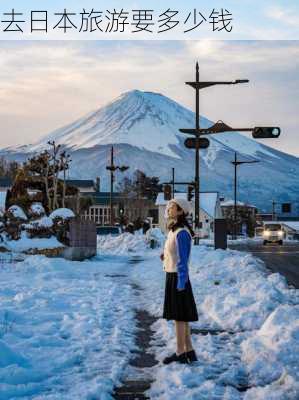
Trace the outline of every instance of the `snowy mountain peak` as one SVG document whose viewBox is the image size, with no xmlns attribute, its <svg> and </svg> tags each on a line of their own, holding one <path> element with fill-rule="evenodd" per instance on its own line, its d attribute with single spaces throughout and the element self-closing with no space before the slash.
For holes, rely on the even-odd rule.
<svg viewBox="0 0 299 400">
<path fill-rule="evenodd" d="M 194 120 L 193 113 L 169 98 L 158 93 L 137 90 L 133 90 L 121 94 L 120 96 L 99 109 L 70 124 L 55 131 L 44 137 L 37 143 L 30 147 L 29 151 L 34 151 L 38 150 L 46 144 L 49 140 L 53 140 L 74 150 L 82 148 L 89 148 L 99 145 L 125 143 L 152 151 L 175 157 L 178 157 L 171 149 L 171 145 L 178 145 L 179 143 L 177 136 L 179 127 L 192 124 Z"/>
<path fill-rule="evenodd" d="M 49 134 L 33 145 L 15 149 L 5 149 L 0 151 L 0 155 L 23 162 L 33 152 L 42 150 L 50 139 L 67 147 L 73 159 L 70 173 L 72 177 L 90 179 L 100 175 L 102 190 L 109 188 L 109 177 L 105 167 L 111 144 L 115 145 L 117 162 L 131 167 L 126 174 L 132 175 L 137 168 L 150 176 L 159 176 L 161 181 L 169 179 L 172 166 L 176 171 L 176 179 L 186 182 L 194 178 L 194 151 L 185 148 L 184 143 L 186 136 L 178 130 L 182 128 L 193 128 L 195 123 L 195 113 L 160 93 L 137 90 L 132 90 L 122 94 L 112 101 L 76 121 Z M 258 159 L 261 163 L 243 167 L 238 190 L 239 200 L 266 207 L 274 197 L 278 202 L 282 199 L 298 198 L 299 189 L 298 185 L 299 159 L 273 149 L 237 132 L 229 132 L 215 135 L 207 135 L 210 142 L 209 148 L 200 152 L 201 162 L 201 189 L 209 191 L 218 191 L 231 197 L 233 171 L 231 162 L 236 151 L 241 159 Z M 200 127 L 209 127 L 215 123 L 200 116 Z"/>
<path fill-rule="evenodd" d="M 63 127 L 45 136 L 35 144 L 15 149 L 9 148 L 8 151 L 29 152 L 39 151 L 46 146 L 49 140 L 55 140 L 57 144 L 64 145 L 70 150 L 90 149 L 98 145 L 125 144 L 137 147 L 141 150 L 145 150 L 178 159 L 184 150 L 183 141 L 187 137 L 179 132 L 180 128 L 194 127 L 195 119 L 194 113 L 168 97 L 156 92 L 135 90 L 125 92 L 102 107 Z M 230 152 L 235 151 L 254 158 L 259 152 L 273 158 L 277 158 L 275 151 L 251 139 L 236 132 L 228 133 L 209 136 L 210 146 L 206 153 L 202 151 L 202 156 L 209 168 L 213 168 L 213 164 L 220 149 L 226 149 Z M 215 123 L 203 117 L 200 117 L 200 127 L 207 127 Z"/>
</svg>

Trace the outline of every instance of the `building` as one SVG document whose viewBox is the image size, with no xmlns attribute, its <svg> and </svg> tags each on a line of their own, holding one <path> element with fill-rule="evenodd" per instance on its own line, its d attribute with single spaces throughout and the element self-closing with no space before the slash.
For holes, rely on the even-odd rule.
<svg viewBox="0 0 299 400">
<path fill-rule="evenodd" d="M 90 197 L 92 200 L 92 205 L 81 215 L 82 219 L 94 221 L 98 225 L 110 225 L 110 192 L 91 192 L 89 193 L 85 192 L 84 195 Z M 122 197 L 117 193 L 113 193 L 113 211 L 115 218 L 119 215 L 122 203 Z"/>
<path fill-rule="evenodd" d="M 92 180 L 67 180 L 66 183 L 79 189 L 81 199 L 82 198 L 89 198 L 92 204 L 81 215 L 81 219 L 94 221 L 98 225 L 110 225 L 110 192 L 100 191 L 100 178 L 97 178 L 95 182 Z M 126 197 L 121 193 L 113 192 L 113 215 L 116 222 L 122 221 L 123 223 L 134 222 L 139 219 L 142 221 L 149 217 L 151 218 L 154 224 L 158 222 L 158 209 L 153 201 L 146 198 Z"/>
<path fill-rule="evenodd" d="M 299 240 L 299 221 L 279 221 L 278 224 L 279 222 L 282 226 L 283 230 L 285 233 L 285 239 L 290 240 Z"/>
<path fill-rule="evenodd" d="M 254 236 L 255 232 L 255 228 L 257 223 L 257 208 L 253 205 L 237 201 L 237 222 L 236 231 L 237 235 L 243 234 L 247 234 L 250 236 Z M 233 234 L 234 232 L 234 200 L 223 200 L 220 204 L 223 216 L 227 221 L 228 233 Z"/>
<path fill-rule="evenodd" d="M 100 181 L 98 177 L 95 182 L 92 180 L 80 180 L 70 179 L 66 180 L 66 185 L 73 186 L 77 188 L 79 190 L 80 194 L 91 193 L 99 192 L 100 188 Z"/>
<path fill-rule="evenodd" d="M 129 222 L 134 222 L 139 219 L 142 221 L 149 217 L 153 218 L 153 223 L 155 223 L 157 212 L 157 208 L 152 200 L 144 198 L 130 198 L 126 197 L 121 193 L 113 192 L 113 214 L 116 221 L 121 221 L 125 224 Z M 86 220 L 92 220 L 98 225 L 110 225 L 110 192 L 95 192 L 93 193 L 84 193 L 84 196 L 90 197 L 92 201 L 92 205 L 83 213 L 81 217 Z"/>
<path fill-rule="evenodd" d="M 202 236 L 208 238 L 212 237 L 214 232 L 214 219 L 222 217 L 219 196 L 218 192 L 200 192 L 200 217 Z M 156 201 L 156 206 L 158 206 L 158 224 L 162 231 L 166 233 L 165 216 L 165 211 L 167 202 L 164 198 L 164 192 L 158 194 Z M 192 211 L 191 216 L 192 220 L 194 219 L 195 209 L 195 204 L 194 199 L 190 202 Z M 176 198 L 182 198 L 187 199 L 187 193 L 175 193 L 174 196 Z"/>
</svg>

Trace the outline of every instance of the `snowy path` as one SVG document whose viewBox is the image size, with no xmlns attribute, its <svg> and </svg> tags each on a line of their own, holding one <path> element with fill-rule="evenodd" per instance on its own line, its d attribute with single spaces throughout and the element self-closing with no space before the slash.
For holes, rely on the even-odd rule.
<svg viewBox="0 0 299 400">
<path fill-rule="evenodd" d="M 129 271 L 127 261 L 128 257 L 104 257 L 81 263 L 72 262 L 56 259 L 49 259 L 39 256 L 32 256 L 14 266 L 8 264 L 3 266 L 0 272 L 1 279 L 0 338 L 0 399 L 20 398 L 33 399 L 104 399 L 106 394 L 112 391 L 114 385 L 118 383 L 131 355 L 130 351 L 134 350 L 134 333 L 135 329 L 133 307 L 135 303 L 135 295 L 126 277 Z"/>
<path fill-rule="evenodd" d="M 253 256 L 235 251 L 213 250 L 205 246 L 193 248 L 190 277 L 199 313 L 199 321 L 191 324 L 193 332 L 192 339 L 200 361 L 191 365 L 171 364 L 165 367 L 160 361 L 175 350 L 175 335 L 173 322 L 161 319 L 164 296 L 165 277 L 159 258 L 160 249 L 149 250 L 142 236 L 126 234 L 118 238 L 107 238 L 99 243 L 99 256 L 87 262 L 72 262 L 32 255 L 16 265 L 2 264 L 0 272 L 0 399 L 58 400 L 110 400 L 113 389 L 127 379 L 148 380 L 153 381 L 146 393 L 151 399 L 206 400 L 297 400 L 299 396 L 299 291 L 288 287 L 284 278 L 278 274 L 271 274 Z M 154 331 L 148 350 L 160 362 L 141 369 L 131 364 L 140 350 L 135 316 L 138 311 L 147 313 L 157 320 L 151 327 Z"/>
</svg>

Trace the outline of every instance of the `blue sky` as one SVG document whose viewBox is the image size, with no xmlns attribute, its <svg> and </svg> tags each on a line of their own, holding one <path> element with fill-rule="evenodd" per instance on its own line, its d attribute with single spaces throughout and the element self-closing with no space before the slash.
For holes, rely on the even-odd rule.
<svg viewBox="0 0 299 400">
<path fill-rule="evenodd" d="M 220 86 L 207 89 L 201 92 L 200 105 L 202 114 L 212 120 L 222 119 L 231 126 L 238 127 L 257 126 L 262 125 L 281 126 L 282 134 L 280 139 L 264 143 L 295 155 L 299 156 L 298 130 L 299 88 L 299 41 L 205 41 L 196 41 L 13 41 L 0 41 L 0 117 L 2 130 L 0 146 L 20 145 L 34 142 L 42 136 L 104 105 L 126 91 L 136 89 L 160 92 L 193 110 L 194 104 L 194 93 L 183 83 L 194 78 L 194 62 L 199 61 L 201 79 L 229 80 L 238 79 L 249 79 L 251 83 L 229 87 Z"/>
</svg>

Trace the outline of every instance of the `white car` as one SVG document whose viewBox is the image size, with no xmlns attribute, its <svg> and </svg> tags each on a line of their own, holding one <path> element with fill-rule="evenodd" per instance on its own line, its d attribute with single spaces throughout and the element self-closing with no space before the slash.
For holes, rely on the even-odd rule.
<svg viewBox="0 0 299 400">
<path fill-rule="evenodd" d="M 272 222 L 274 223 L 265 223 L 264 225 L 263 238 L 263 244 L 265 245 L 268 243 L 277 243 L 281 245 L 283 244 L 284 232 L 282 228 L 281 224 Z"/>
</svg>

